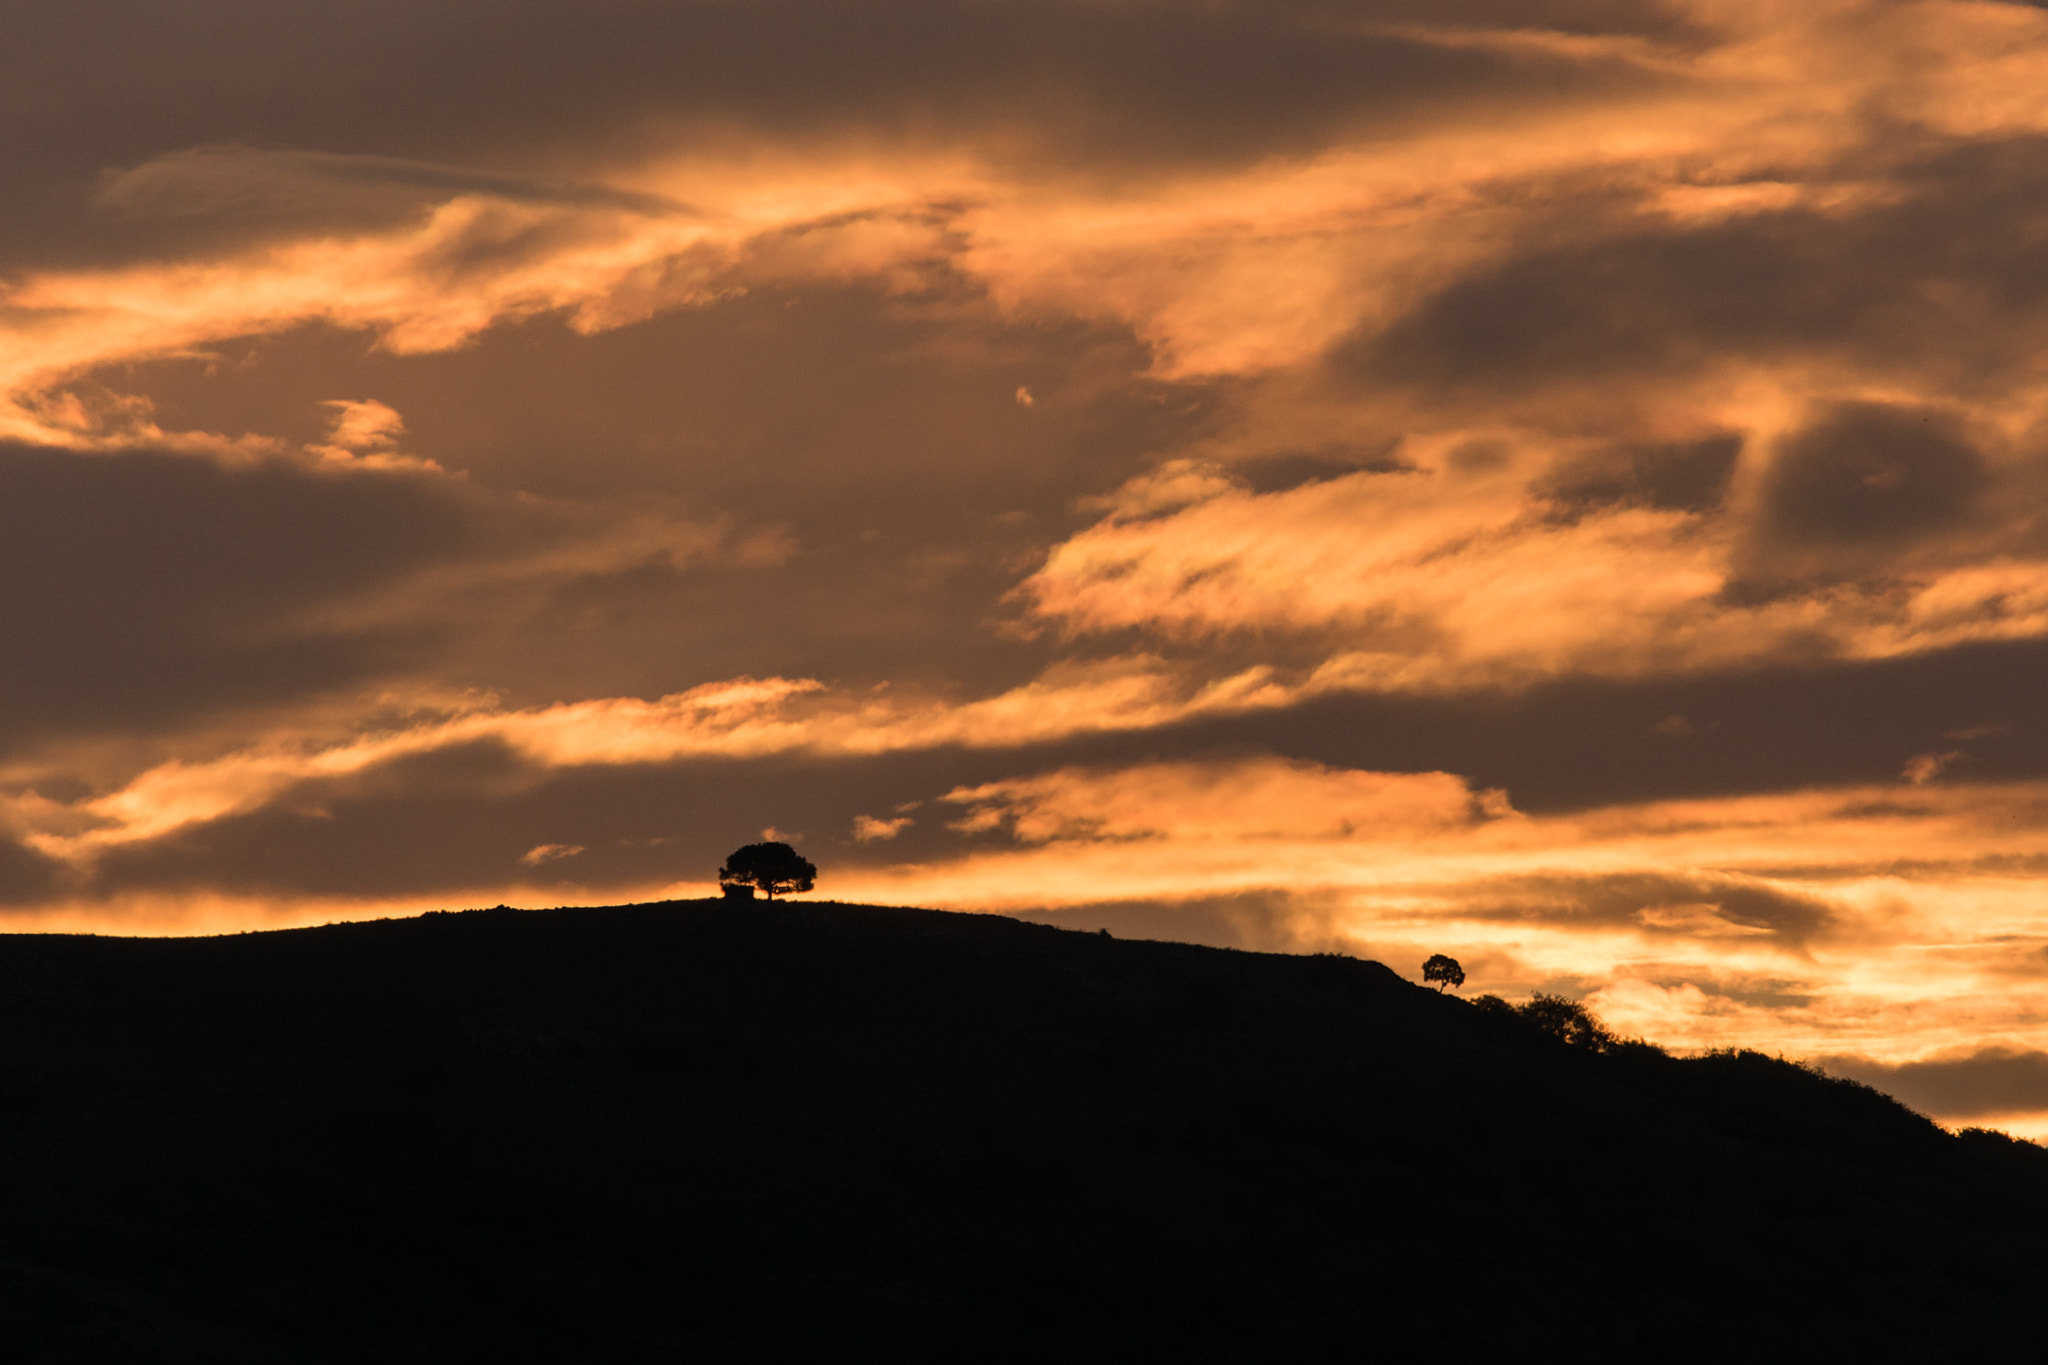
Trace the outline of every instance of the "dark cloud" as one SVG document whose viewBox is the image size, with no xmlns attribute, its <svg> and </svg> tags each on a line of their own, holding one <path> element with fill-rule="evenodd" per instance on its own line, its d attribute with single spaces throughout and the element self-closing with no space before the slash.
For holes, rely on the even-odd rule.
<svg viewBox="0 0 2048 1365">
<path fill-rule="evenodd" d="M 1624 503 L 1691 512 L 1710 512 L 1719 506 L 1726 493 L 1744 442 L 1738 435 L 1720 434 L 1692 441 L 1615 447 L 1571 462 L 1555 470 L 1538 491 L 1570 507 Z"/>
<path fill-rule="evenodd" d="M 572 3 L 568 0 L 365 0 L 344 12 L 295 0 L 26 0 L 10 9 L 10 41 L 0 53 L 0 119 L 17 132 L 0 149 L 0 270 L 92 265 L 214 251 L 285 233 L 345 232 L 384 225 L 457 192 L 529 202 L 652 208 L 589 184 L 682 145 L 742 152 L 765 145 L 846 144 L 971 153 L 1039 176 L 1116 182 L 1316 152 L 1364 131 L 1380 137 L 1452 121 L 1475 127 L 1540 106 L 1587 105 L 1671 82 L 1633 52 L 1470 41 L 1481 30 L 1539 27 L 1695 41 L 1700 36 L 1666 6 L 1484 0 L 1455 5 L 1120 3 L 1115 0 L 839 0 Z"/>
<path fill-rule="evenodd" d="M 9 666 L 0 670 L 0 738 L 15 740 L 56 730 L 150 729 L 223 707 L 296 697 L 364 680 L 413 654 L 419 643 L 401 633 L 306 626 L 301 614 L 430 565 L 480 550 L 479 518 L 447 479 L 401 472 L 323 469 L 280 458 L 228 464 L 201 456 L 139 450 L 94 455 L 0 443 L 0 614 Z"/>
<path fill-rule="evenodd" d="M 67 868 L 61 863 L 10 839 L 0 837 L 0 906 L 32 906 L 48 900 L 66 881 Z"/>
<path fill-rule="evenodd" d="M 1459 388 L 1503 384 L 1582 383 L 1588 375 L 1632 376 L 1699 367 L 1721 357 L 1845 343 L 1897 282 L 1874 280 L 1848 263 L 1842 227 L 1818 215 L 1797 212 L 1759 215 L 1705 228 L 1638 226 L 1601 231 L 1599 208 L 1589 204 L 1573 241 L 1512 255 L 1452 284 L 1382 332 L 1359 336 L 1339 347 L 1332 357 L 1340 374 Z"/>
<path fill-rule="evenodd" d="M 2048 1052 L 1993 1046 L 1962 1056 L 1892 1065 L 1853 1055 L 1830 1055 L 1810 1059 L 1831 1073 L 1857 1080 L 1890 1094 L 1910 1107 L 1940 1119 L 1961 1120 L 2005 1113 L 2048 1109 Z"/>
<path fill-rule="evenodd" d="M 1015 150 L 1077 163 L 1238 160 L 1312 149 L 1340 131 L 1456 109 L 1497 112 L 1515 103 L 1580 101 L 1646 82 L 1627 58 L 1431 41 L 1414 32 L 1420 23 L 1463 29 L 1541 25 L 1676 36 L 1689 30 L 1667 7 L 1585 3 L 1273 4 L 840 2 L 637 3 L 441 0 L 419 5 L 367 0 L 345 12 L 291 0 L 195 0 L 191 3 L 25 0 L 9 12 L 13 39 L 0 63 L 0 112 L 21 134 L 0 159 L 0 178 L 17 185 L 66 179 L 204 144 L 249 143 L 463 164 L 547 161 L 605 146 L 622 155 L 665 126 L 691 120 L 781 137 L 865 135 L 943 143 L 965 132 L 1006 132 Z"/>
<path fill-rule="evenodd" d="M 1628 191 L 1612 186 L 1590 186 L 1553 216 L 1535 215 L 1521 242 L 1440 289 L 1387 328 L 1360 332 L 1332 351 L 1333 371 L 1347 383 L 1403 383 L 1470 397 L 1474 391 L 1569 386 L 1696 376 L 1727 360 L 1772 361 L 1803 354 L 1856 363 L 1868 372 L 1917 379 L 1962 395 L 2006 382 L 2030 354 L 2039 309 L 2048 292 L 2028 233 L 2048 202 L 2048 166 L 2039 136 L 1927 144 L 1901 134 L 1901 145 L 1839 169 L 1844 176 L 1885 178 L 1892 192 L 1861 206 L 1752 212 L 1692 223 L 1644 213 Z"/>
<path fill-rule="evenodd" d="M 1896 405 L 1860 403 L 1839 405 L 1781 442 L 1764 484 L 1764 523 L 1770 534 L 1790 542 L 1889 547 L 1944 530 L 1966 515 L 1988 481 L 1984 462 L 1945 413 Z"/>
<path fill-rule="evenodd" d="M 1406 472 L 1411 468 L 1398 461 L 1390 445 L 1377 451 L 1339 446 L 1313 450 L 1287 450 L 1263 453 L 1232 463 L 1229 474 L 1256 494 L 1271 494 L 1360 473 Z"/>
<path fill-rule="evenodd" d="M 2038 720 L 2036 698 L 2048 661 L 2048 644 L 2026 641 L 1983 645 L 1883 661 L 1829 662 L 1644 680 L 1569 678 L 1510 693 L 1439 697 L 1333 695 L 1279 711 L 1193 721 L 1133 736 L 1085 740 L 1095 762 L 1244 745 L 1340 767 L 1459 773 L 1478 787 L 1504 787 L 1521 810 L 1554 812 L 1642 800 L 1790 790 L 1816 785 L 1897 783 L 1905 760 L 1920 752 L 1963 750 L 1972 781 L 2048 776 L 2048 727 Z M 1980 731 L 1967 742 L 1944 739 L 1947 731 Z M 1685 733 L 1665 723 L 1674 715 L 1686 719 Z"/>
<path fill-rule="evenodd" d="M 1475 902 L 1462 907 L 1461 913 L 1470 917 L 1575 926 L 1630 926 L 1648 933 L 1679 937 L 1754 936 L 1783 946 L 1800 947 L 1827 928 L 1832 909 L 1818 898 L 1792 893 L 1766 883 L 1713 877 L 1633 873 L 1612 875 L 1536 875 L 1474 884 Z"/>
<path fill-rule="evenodd" d="M 220 357 L 107 368 L 100 382 L 149 397 L 164 426 L 320 439 L 334 396 L 376 397 L 404 415 L 410 446 L 491 489 L 574 500 L 627 517 L 649 507 L 731 526 L 737 559 L 683 564 L 656 555 L 564 576 L 512 626 L 450 646 L 441 663 L 464 683 L 500 689 L 515 702 L 592 695 L 658 695 L 742 672 L 986 688 L 1022 681 L 1044 663 L 1046 648 L 988 629 L 1002 595 L 1060 539 L 1087 522 L 1075 498 L 1109 491 L 1211 419 L 1215 405 L 1206 386 L 1149 380 L 1150 352 L 1122 330 L 1070 320 L 1010 319 L 956 280 L 931 295 L 907 300 L 866 285 L 767 288 L 585 337 L 554 316 L 500 326 L 461 350 L 403 357 L 371 350 L 367 338 L 320 327 L 224 348 Z M 1014 399 L 1021 384 L 1038 397 L 1028 409 Z"/>
</svg>

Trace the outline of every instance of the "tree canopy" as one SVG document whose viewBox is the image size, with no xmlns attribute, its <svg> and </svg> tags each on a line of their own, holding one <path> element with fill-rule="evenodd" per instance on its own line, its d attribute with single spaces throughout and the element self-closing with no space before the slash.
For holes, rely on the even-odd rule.
<svg viewBox="0 0 2048 1365">
<path fill-rule="evenodd" d="M 1455 959 L 1443 954 L 1434 954 L 1423 965 L 1423 981 L 1437 983 L 1440 993 L 1447 984 L 1454 988 L 1462 986 L 1466 978 L 1462 967 Z"/>
<path fill-rule="evenodd" d="M 781 842 L 764 842 L 744 846 L 734 851 L 719 870 L 719 879 L 722 886 L 753 886 L 772 899 L 778 894 L 813 890 L 817 873 L 814 864 L 798 854 L 789 844 Z"/>
</svg>

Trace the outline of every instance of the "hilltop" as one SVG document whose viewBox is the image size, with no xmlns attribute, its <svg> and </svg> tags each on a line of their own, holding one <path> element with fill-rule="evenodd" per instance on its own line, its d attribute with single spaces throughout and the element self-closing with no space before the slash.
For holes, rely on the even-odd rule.
<svg viewBox="0 0 2048 1365">
<path fill-rule="evenodd" d="M 205 939 L 0 936 L 0 1354 L 13 1361 L 637 1361 L 876 1351 L 966 1359 L 1431 1359 L 1525 1351 L 1614 1360 L 2034 1350 L 2048 1249 L 2048 1151 L 1990 1134 L 1951 1135 L 1872 1090 L 1750 1053 L 1678 1060 L 1642 1048 L 1590 1054 L 1351 958 L 1283 956 L 1114 939 L 992 917 L 824 903 L 707 901 L 532 912 L 501 909 Z"/>
</svg>

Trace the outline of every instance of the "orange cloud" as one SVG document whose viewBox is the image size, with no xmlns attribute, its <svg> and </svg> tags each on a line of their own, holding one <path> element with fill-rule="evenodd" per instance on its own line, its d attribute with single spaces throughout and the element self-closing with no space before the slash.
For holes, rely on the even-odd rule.
<svg viewBox="0 0 2048 1365">
<path fill-rule="evenodd" d="M 1256 494 L 1214 470 L 1175 465 L 1123 489 L 1110 516 L 1059 546 L 1018 592 L 1035 614 L 1079 633 L 1141 628 L 1184 639 L 1283 630 L 1317 633 L 1328 649 L 1321 686 L 1434 690 L 1510 684 L 1573 672 L 1629 676 L 1730 667 L 1789 657 L 1879 658 L 2048 632 L 2048 559 L 2009 557 L 1897 571 L 1883 579 L 1809 584 L 1756 601 L 1736 593 L 1746 532 L 1733 518 L 1627 501 L 1575 510 L 1552 503 L 1543 488 L 1560 459 L 1542 440 L 1516 433 L 1454 433 L 1403 443 L 1393 472 L 1358 472 L 1278 493 Z"/>
<path fill-rule="evenodd" d="M 1849 789 L 1600 808 L 1573 815 L 1526 817 L 1495 801 L 1485 813 L 1454 778 L 1350 772 L 1267 759 L 1205 765 L 1167 764 L 1120 771 L 1069 771 L 952 794 L 985 830 L 1005 824 L 1020 843 L 945 862 L 860 875 L 861 894 L 967 907 L 1060 910 L 1086 924 L 1094 906 L 1143 903 L 1200 905 L 1222 895 L 1265 896 L 1273 911 L 1256 941 L 1264 946 L 1353 950 L 1413 971 L 1428 953 L 1448 950 L 1465 962 L 1475 991 L 1581 993 L 1616 1026 L 1676 1047 L 1743 1046 L 1901 1061 L 1989 1038 L 2018 1048 L 2048 1045 L 2048 922 L 2038 893 L 2048 860 L 2048 789 L 2039 785 Z M 1352 799 L 1356 826 L 1327 803 Z"/>
<path fill-rule="evenodd" d="M 1509 813 L 1502 792 L 1471 793 L 1463 781 L 1446 773 L 1398 774 L 1332 770 L 1310 763 L 1260 758 L 1255 760 L 1166 763 L 1113 771 L 1072 770 L 954 790 L 940 799 L 970 808 L 957 827 L 973 831 L 1003 827 L 1030 845 L 1072 839 L 1347 839 L 1403 842 Z"/>
<path fill-rule="evenodd" d="M 1262 668 L 1216 682 L 1193 680 L 1153 659 L 1137 658 L 1058 668 L 1013 690 L 964 704 L 835 693 L 810 679 L 735 679 L 652 700 L 610 698 L 521 710 L 499 710 L 483 698 L 444 698 L 442 715 L 335 743 L 310 732 L 288 733 L 199 762 L 176 759 L 148 768 L 112 792 L 71 807 L 58 807 L 32 793 L 13 802 L 13 822 L 33 846 L 57 858 L 84 858 L 100 849 L 160 838 L 175 830 L 256 808 L 299 783 L 359 774 L 399 760 L 480 743 L 499 743 L 536 769 L 663 762 L 695 757 L 757 757 L 777 754 L 872 755 L 949 745 L 1010 746 L 1277 705 L 1289 696 Z M 34 781 L 33 768 L 22 768 L 21 781 Z"/>
<path fill-rule="evenodd" d="M 173 151 L 107 177 L 98 200 L 108 214 L 246 224 L 204 255 L 99 269 L 37 270 L 12 283 L 0 339 L 0 389 L 14 397 L 5 430 L 40 440 L 66 433 L 34 399 L 90 367 L 320 319 L 373 331 L 398 352 L 455 347 L 499 320 L 564 309 L 581 328 L 609 328 L 765 280 L 875 275 L 913 289 L 931 262 L 945 259 L 1011 307 L 1116 319 L 1158 348 L 1161 375 L 1240 374 L 1304 363 L 1356 328 L 1390 320 L 1421 296 L 1551 225 L 1564 195 L 1596 182 L 1609 191 L 1610 215 L 1642 211 L 1692 220 L 1812 205 L 1830 212 L 1885 196 L 1882 181 L 1844 182 L 1841 162 L 1869 155 L 1869 123 L 1848 111 L 1883 111 L 1960 138 L 2048 128 L 2040 78 L 2048 69 L 2048 25 L 2031 9 L 1976 3 L 1826 4 L 1799 12 L 1722 0 L 1683 7 L 1705 45 L 1466 24 L 1378 26 L 1386 40 L 1506 62 L 1554 62 L 1585 77 L 1584 94 L 1517 91 L 1512 117 L 1485 95 L 1354 138 L 1341 120 L 1313 152 L 1232 166 L 1175 165 L 1149 177 L 1105 183 L 1014 152 L 1003 128 L 964 128 L 950 146 L 717 138 L 687 123 L 600 183 L 496 174 L 384 157 L 210 146 Z"/>
</svg>

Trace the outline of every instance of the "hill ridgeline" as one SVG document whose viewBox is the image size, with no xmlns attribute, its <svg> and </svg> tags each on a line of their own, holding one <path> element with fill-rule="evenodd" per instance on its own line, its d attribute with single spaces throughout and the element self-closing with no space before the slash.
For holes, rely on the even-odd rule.
<svg viewBox="0 0 2048 1365">
<path fill-rule="evenodd" d="M 1677 1060 L 1645 1047 L 1574 1047 L 1524 1020 L 1410 984 L 1375 963 L 1124 941 L 993 917 L 847 905 L 712 901 L 537 912 L 498 910 L 205 939 L 0 936 L 0 1358 L 25 1362 L 570 1362 L 832 1358 L 855 1351 L 958 1360 L 1282 1360 L 1876 1358 L 2037 1351 L 2048 1244 L 2048 1151 L 1992 1134 L 1951 1135 L 1872 1090 L 1751 1053 Z"/>
</svg>

